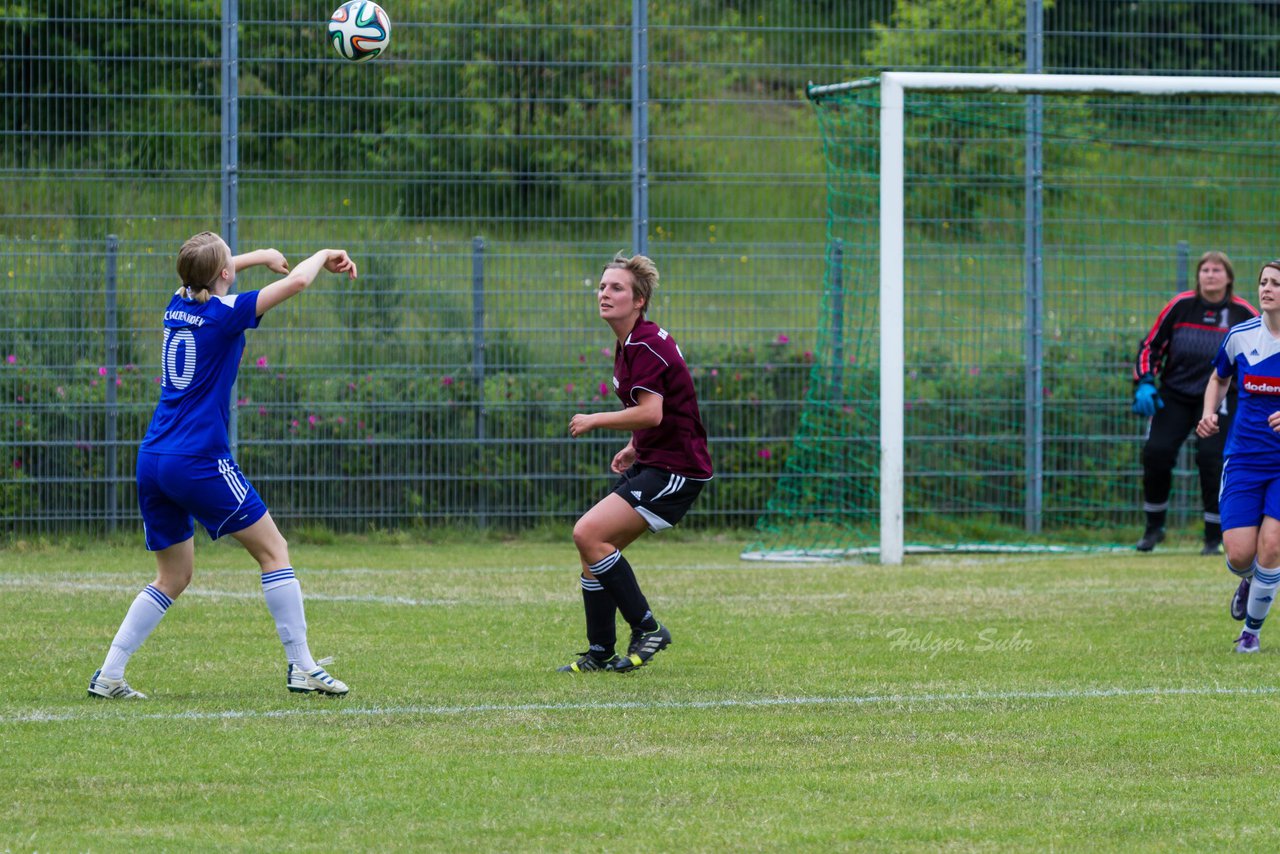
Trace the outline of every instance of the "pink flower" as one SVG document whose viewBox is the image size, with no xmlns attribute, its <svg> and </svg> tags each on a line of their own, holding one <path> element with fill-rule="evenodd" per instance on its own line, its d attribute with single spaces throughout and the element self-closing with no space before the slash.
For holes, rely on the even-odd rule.
<svg viewBox="0 0 1280 854">
<path fill-rule="evenodd" d="M 91 386 L 95 388 L 98 384 L 98 380 L 97 379 L 93 379 L 92 381 L 91 379 Z"/>
<path fill-rule="evenodd" d="M 297 419 L 293 419 L 290 424 L 291 428 L 295 429 L 299 427 L 299 422 Z"/>
<path fill-rule="evenodd" d="M 806 362 L 813 362 L 813 355 L 812 351 L 805 351 L 803 355 L 803 360 Z"/>
<path fill-rule="evenodd" d="M 357 421 L 357 428 L 360 432 L 365 430 L 365 421 Z"/>
<path fill-rule="evenodd" d="M 586 359 L 585 355 L 584 354 L 580 354 L 578 358 L 580 363 L 585 363 Z"/>
<path fill-rule="evenodd" d="M 127 363 L 124 368 L 126 372 L 132 372 L 136 370 L 136 366 L 132 363 Z"/>
<path fill-rule="evenodd" d="M 61 398 L 65 398 L 66 394 L 65 387 L 59 386 L 55 388 L 55 393 Z"/>
<path fill-rule="evenodd" d="M 357 385 L 353 382 L 349 382 L 348 385 L 348 390 L 351 391 L 356 391 L 357 389 Z"/>
<path fill-rule="evenodd" d="M 5 361 L 9 364 L 16 364 L 17 360 L 16 354 L 10 354 L 6 356 Z"/>
<path fill-rule="evenodd" d="M 451 376 L 446 376 L 441 379 L 441 384 L 446 387 L 451 386 L 454 382 L 454 378 Z"/>
<path fill-rule="evenodd" d="M 318 417 L 314 415 L 309 415 L 307 420 L 309 427 L 314 428 L 318 422 Z"/>
<path fill-rule="evenodd" d="M 565 387 L 566 394 L 572 394 L 574 390 L 574 383 L 568 383 Z"/>
<path fill-rule="evenodd" d="M 20 459 L 14 459 L 12 464 L 14 469 L 21 469 L 23 465 L 23 461 Z"/>
<path fill-rule="evenodd" d="M 711 369 L 710 373 L 712 377 L 717 377 L 718 375 L 718 369 L 712 368 L 714 369 Z"/>
<path fill-rule="evenodd" d="M 976 366 L 971 366 L 968 371 L 970 376 L 978 376 L 980 373 L 980 368 Z"/>
<path fill-rule="evenodd" d="M 100 366 L 98 369 L 99 376 L 106 376 L 109 370 L 104 366 Z"/>
<path fill-rule="evenodd" d="M 610 349 L 606 347 L 601 348 L 602 355 L 608 356 L 612 354 Z"/>
<path fill-rule="evenodd" d="M 26 399 L 22 396 L 17 396 L 16 398 L 16 402 L 19 403 L 24 403 Z M 95 386 L 96 385 L 96 381 L 94 381 Z"/>
<path fill-rule="evenodd" d="M 608 386 L 606 382 L 601 382 L 599 386 L 599 394 L 603 397 L 608 395 Z"/>
<path fill-rule="evenodd" d="M 345 425 L 346 421 L 345 417 L 341 416 L 336 417 L 336 422 L 340 425 Z"/>
<path fill-rule="evenodd" d="M 157 376 L 153 378 L 153 380 L 156 384 L 160 384 L 162 382 L 162 378 Z"/>
<path fill-rule="evenodd" d="M 783 333 L 779 333 L 775 339 L 775 343 L 780 344 L 785 344 L 789 343 L 789 336 Z"/>
<path fill-rule="evenodd" d="M 258 409 L 258 415 L 261 417 L 265 417 L 267 414 L 267 410 L 265 406 L 260 406 Z"/>
<path fill-rule="evenodd" d="M 257 359 L 256 362 L 257 367 L 264 369 L 268 367 L 268 361 L 267 357 L 263 356 Z"/>
<path fill-rule="evenodd" d="M 117 387 L 122 387 L 123 383 L 122 379 L 118 378 L 117 378 L 115 383 Z"/>
<path fill-rule="evenodd" d="M 245 406 L 248 402 L 248 398 L 238 398 L 236 402 L 238 406 Z"/>
<path fill-rule="evenodd" d="M 739 372 L 735 372 L 733 376 L 734 381 L 741 381 L 743 375 Z"/>
<path fill-rule="evenodd" d="M 758 458 L 766 460 L 771 459 L 772 455 L 771 451 L 768 447 L 763 447 L 758 450 L 757 454 Z"/>
</svg>

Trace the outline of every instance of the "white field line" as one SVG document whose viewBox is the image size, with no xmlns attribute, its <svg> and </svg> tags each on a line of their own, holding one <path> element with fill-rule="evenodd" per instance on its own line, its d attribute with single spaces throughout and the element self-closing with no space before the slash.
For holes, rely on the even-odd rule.
<svg viewBox="0 0 1280 854">
<path fill-rule="evenodd" d="M 57 580 L 33 576 L 0 577 L 0 588 L 34 589 L 45 589 L 72 593 L 81 592 L 138 593 L 147 582 L 140 582 L 133 585 L 93 583 Z M 353 603 L 367 603 L 426 607 L 433 606 L 450 606 L 464 604 L 463 600 L 442 598 L 434 599 L 422 599 L 402 596 L 325 594 L 307 591 L 303 594 L 306 600 Z M 220 591 L 189 587 L 181 596 L 194 597 L 262 600 L 262 591 Z M 491 600 L 477 600 L 477 604 L 484 602 L 492 604 Z"/>
<path fill-rule="evenodd" d="M 318 709 L 254 710 L 233 710 L 202 712 L 137 713 L 145 701 L 120 701 L 112 704 L 120 713 L 94 714 L 34 711 L 0 716 L 0 726 L 40 723 L 217 720 L 249 720 L 328 716 L 342 718 L 366 717 L 465 716 L 480 714 L 502 714 L 617 711 L 698 710 L 732 708 L 755 709 L 824 706 L 869 706 L 878 705 L 933 706 L 955 703 L 991 703 L 1029 701 L 1067 701 L 1124 698 L 1207 696 L 1273 696 L 1280 693 L 1280 687 L 1232 687 L 1210 686 L 1171 687 L 1152 686 L 1135 688 L 1109 687 L 1051 690 L 957 692 L 953 693 L 886 694 L 803 697 L 726 698 L 703 700 L 671 700 L 506 704 L 486 704 L 447 706 L 416 705 Z M 343 701 L 321 700 L 326 703 Z"/>
<path fill-rule="evenodd" d="M 1194 593 L 1218 590 L 1220 586 L 1206 579 L 1198 583 L 1176 581 L 1165 583 L 1155 582 L 1142 586 L 1069 585 L 1031 591 L 1020 588 L 999 588 L 994 591 L 986 591 L 991 597 L 1104 595 L 1111 596 L 1148 595 L 1172 592 Z M 389 605 L 420 607 L 491 606 L 500 602 L 494 598 L 423 598 L 370 594 L 326 594 L 304 588 L 304 598 L 309 601 Z M 61 579 L 38 575 L 0 576 L 0 588 L 46 590 L 67 593 L 100 593 L 137 594 L 146 583 L 140 580 L 132 584 L 112 584 Z M 867 593 L 860 592 L 834 591 L 821 593 L 777 593 L 716 595 L 716 601 L 722 604 L 747 602 L 778 603 L 834 602 L 865 599 Z M 263 596 L 260 591 L 229 591 L 200 588 L 192 585 L 181 596 L 220 599 L 259 600 Z M 679 601 L 683 597 L 667 595 L 662 600 L 669 603 Z M 531 600 L 523 599 L 518 604 L 529 604 Z"/>
<path fill-rule="evenodd" d="M 471 565 L 466 566 L 350 567 L 322 568 L 305 566 L 299 571 L 302 576 L 323 574 L 384 575 L 431 573 L 457 574 L 500 573 L 504 574 L 557 572 L 576 575 L 579 570 L 571 555 L 565 562 L 552 564 Z M 816 572 L 821 571 L 841 572 L 858 571 L 873 574 L 883 571 L 877 564 L 856 561 L 810 562 L 747 562 L 736 560 L 674 564 L 643 564 L 644 572 L 697 572 L 720 571 L 741 572 L 755 575 L 768 570 Z M 978 568 L 1006 565 L 1022 565 L 1028 556 L 982 555 L 957 554 L 916 557 L 911 560 L 912 565 Z M 253 574 L 252 565 L 239 568 L 197 568 L 197 575 L 238 574 Z M 97 577 L 110 576 L 136 577 L 149 575 L 151 562 L 140 555 L 139 572 L 92 573 Z M 1057 563 L 1097 559 L 1097 553 L 1068 553 L 1052 556 Z"/>
</svg>

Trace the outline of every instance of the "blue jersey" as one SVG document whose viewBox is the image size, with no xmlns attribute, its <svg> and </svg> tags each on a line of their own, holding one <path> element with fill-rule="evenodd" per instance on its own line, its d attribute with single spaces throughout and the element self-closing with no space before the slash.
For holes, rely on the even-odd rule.
<svg viewBox="0 0 1280 854">
<path fill-rule="evenodd" d="M 1262 456 L 1280 460 L 1280 435 L 1266 421 L 1270 415 L 1280 410 L 1280 343 L 1267 328 L 1262 317 L 1255 317 L 1231 328 L 1219 349 L 1214 365 L 1217 375 L 1224 378 L 1234 376 L 1238 387 L 1239 401 L 1225 449 L 1225 456 Z"/>
<path fill-rule="evenodd" d="M 164 334 L 162 350 L 162 385 L 160 399 L 140 449 L 149 453 L 209 456 L 230 456 L 228 432 L 230 396 L 245 346 L 244 330 L 259 326 L 256 314 L 257 290 L 228 296 L 212 296 L 203 304 L 174 294 L 164 314 Z"/>
</svg>

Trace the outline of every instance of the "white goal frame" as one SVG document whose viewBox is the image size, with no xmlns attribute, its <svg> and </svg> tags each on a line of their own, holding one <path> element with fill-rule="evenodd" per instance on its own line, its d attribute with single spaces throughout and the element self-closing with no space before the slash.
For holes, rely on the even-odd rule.
<svg viewBox="0 0 1280 854">
<path fill-rule="evenodd" d="M 1016 94 L 1114 94 L 1164 96 L 1206 94 L 1280 97 L 1280 77 L 1272 78 L 913 72 L 884 72 L 877 78 L 807 88 L 810 99 L 853 89 L 880 87 L 880 171 L 879 182 L 880 226 L 879 314 L 880 318 L 880 529 L 879 558 L 882 565 L 901 565 L 904 554 L 904 429 L 905 387 L 904 308 L 905 235 L 904 174 L 904 111 L 906 91 L 986 92 Z"/>
</svg>

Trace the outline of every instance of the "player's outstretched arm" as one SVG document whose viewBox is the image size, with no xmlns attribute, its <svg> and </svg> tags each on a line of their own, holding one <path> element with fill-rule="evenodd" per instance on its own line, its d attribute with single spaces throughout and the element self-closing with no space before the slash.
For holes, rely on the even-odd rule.
<svg viewBox="0 0 1280 854">
<path fill-rule="evenodd" d="M 254 251 L 235 256 L 232 260 L 234 269 L 237 273 L 250 267 L 257 266 L 265 266 L 272 271 L 281 274 L 287 274 L 289 270 L 289 265 L 284 255 L 274 248 L 269 248 Z"/>
<path fill-rule="evenodd" d="M 286 277 L 264 288 L 259 293 L 255 312 L 259 317 L 281 303 L 303 291 L 312 282 L 322 269 L 337 273 L 348 273 L 351 280 L 357 277 L 357 266 L 344 250 L 326 249 L 316 253 L 297 265 Z"/>
</svg>

